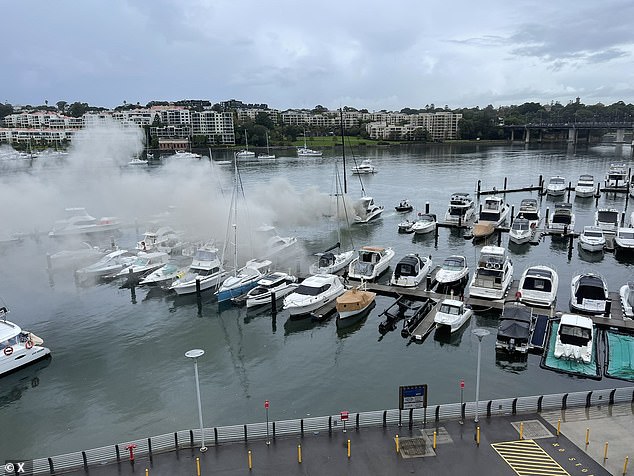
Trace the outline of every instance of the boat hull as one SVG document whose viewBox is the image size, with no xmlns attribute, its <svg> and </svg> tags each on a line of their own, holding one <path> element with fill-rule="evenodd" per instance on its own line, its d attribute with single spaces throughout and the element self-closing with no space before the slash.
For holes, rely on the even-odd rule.
<svg viewBox="0 0 634 476">
<path fill-rule="evenodd" d="M 0 375 L 4 375 L 15 371 L 23 367 L 45 358 L 50 355 L 50 349 L 42 346 L 36 345 L 27 350 L 24 344 L 18 344 L 13 346 L 12 345 L 13 353 L 9 356 L 5 355 L 4 352 L 0 355 Z"/>
</svg>

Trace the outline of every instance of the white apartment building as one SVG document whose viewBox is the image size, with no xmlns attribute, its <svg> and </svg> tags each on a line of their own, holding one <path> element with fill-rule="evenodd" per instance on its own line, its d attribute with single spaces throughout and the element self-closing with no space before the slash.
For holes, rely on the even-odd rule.
<svg viewBox="0 0 634 476">
<path fill-rule="evenodd" d="M 381 121 L 371 122 L 366 125 L 366 130 L 371 139 L 410 139 L 412 134 L 416 128 L 421 127 L 428 131 L 432 140 L 437 141 L 452 140 L 458 138 L 458 124 L 463 115 L 450 112 L 438 112 L 436 113 L 421 113 L 412 115 L 398 114 L 394 114 L 385 121 Z"/>
<path fill-rule="evenodd" d="M 255 120 L 258 114 L 262 113 L 267 114 L 274 124 L 278 124 L 280 114 L 279 110 L 273 109 L 260 109 L 250 108 L 248 109 L 237 109 L 236 112 L 237 119 L 240 123 L 246 120 L 256 121 Z"/>
<path fill-rule="evenodd" d="M 207 136 L 209 141 L 218 144 L 235 144 L 235 136 L 233 120 L 233 114 L 230 112 L 219 112 L 209 110 L 205 111 L 192 113 L 192 135 L 203 135 Z"/>
</svg>

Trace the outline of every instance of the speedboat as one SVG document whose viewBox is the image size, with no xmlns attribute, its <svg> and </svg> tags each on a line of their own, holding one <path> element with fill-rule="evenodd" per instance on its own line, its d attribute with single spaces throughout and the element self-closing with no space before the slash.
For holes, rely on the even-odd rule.
<svg viewBox="0 0 634 476">
<path fill-rule="evenodd" d="M 371 163 L 373 162 L 369 159 L 365 159 L 357 166 L 352 167 L 352 174 L 373 174 L 378 171 L 376 167 Z"/>
<path fill-rule="evenodd" d="M 181 278 L 187 273 L 188 266 L 180 267 L 173 263 L 168 263 L 149 274 L 137 283 L 141 286 L 153 286 L 168 287 L 176 280 Z"/>
<path fill-rule="evenodd" d="M 619 227 L 616 234 L 615 239 L 615 243 L 617 247 L 621 250 L 634 250 L 634 227 L 629 227 L 627 228 L 623 227 Z"/>
<path fill-rule="evenodd" d="M 266 275 L 269 271 L 272 262 L 268 260 L 253 259 L 246 262 L 245 266 L 239 270 L 234 276 L 230 276 L 225 279 L 217 291 L 217 296 L 218 302 L 223 302 L 241 295 L 245 293 L 257 285 L 257 281 Z"/>
<path fill-rule="evenodd" d="M 87 279 L 101 277 L 111 275 L 130 265 L 137 258 L 126 250 L 117 250 L 103 256 L 100 260 L 93 264 L 77 270 L 77 275 L 81 278 Z"/>
<path fill-rule="evenodd" d="M 436 274 L 437 288 L 438 292 L 447 294 L 450 290 L 462 288 L 467 283 L 469 275 L 469 269 L 467 265 L 467 261 L 464 256 L 456 255 L 451 255 L 445 259 Z"/>
<path fill-rule="evenodd" d="M 169 226 L 159 227 L 156 231 L 146 231 L 142 240 L 136 243 L 136 250 L 147 252 L 152 251 L 163 251 L 169 253 L 172 249 L 174 247 L 180 243 L 180 235 Z"/>
<path fill-rule="evenodd" d="M 517 294 L 519 301 L 523 304 L 531 306 L 551 307 L 555 305 L 558 289 L 558 275 L 554 269 L 546 266 L 539 265 L 527 268 L 523 273 L 519 282 Z"/>
<path fill-rule="evenodd" d="M 475 205 L 469 194 L 470 193 L 455 193 L 451 195 L 448 209 L 445 215 L 445 223 L 452 224 L 462 225 L 473 220 L 475 213 Z"/>
<path fill-rule="evenodd" d="M 615 234 L 619 225 L 620 214 L 618 210 L 613 208 L 599 208 L 595 213 L 595 226 L 601 228 L 604 232 L 609 233 L 613 235 Z"/>
<path fill-rule="evenodd" d="M 593 273 L 586 273 L 574 276 L 571 282 L 571 293 L 570 308 L 572 312 L 580 312 L 586 314 L 604 314 L 606 309 L 606 304 L 609 299 L 607 286 L 604 280 L 600 275 Z"/>
<path fill-rule="evenodd" d="M 247 150 L 242 150 L 238 152 L 236 152 L 235 157 L 239 159 L 246 160 L 254 159 L 257 157 L 256 156 L 255 152 Z"/>
<path fill-rule="evenodd" d="M 560 176 L 551 177 L 547 186 L 546 191 L 547 195 L 554 196 L 563 196 L 566 191 L 566 182 L 564 177 Z"/>
<path fill-rule="evenodd" d="M 510 229 L 509 234 L 509 240 L 514 243 L 519 244 L 523 244 L 528 243 L 531 239 L 533 235 L 533 229 L 530 228 L 530 224 L 528 219 L 524 218 L 516 218 L 513 223 Z"/>
<path fill-rule="evenodd" d="M 401 233 L 413 233 L 413 229 L 412 228 L 415 223 L 414 221 L 411 221 L 408 219 L 398 224 L 398 232 Z"/>
<path fill-rule="evenodd" d="M 400 201 L 399 205 L 395 206 L 395 210 L 398 212 L 408 212 L 413 211 L 413 206 L 410 202 L 409 200 L 405 199 Z"/>
<path fill-rule="evenodd" d="M 77 248 L 62 250 L 57 252 L 49 256 L 50 264 L 52 268 L 68 268 L 80 265 L 85 265 L 86 263 L 93 262 L 103 257 L 105 253 L 97 247 L 93 246 L 87 242 L 83 242 L 76 247 Z"/>
<path fill-rule="evenodd" d="M 324 275 L 315 275 L 307 278 L 290 294 L 285 297 L 283 309 L 289 311 L 291 316 L 304 316 L 316 310 L 332 301 L 345 292 L 344 286 L 339 276 L 326 274 Z"/>
<path fill-rule="evenodd" d="M 190 160 L 194 159 L 199 160 L 202 158 L 202 155 L 195 153 L 194 153 L 187 151 L 175 151 L 175 153 L 171 156 L 175 159 L 184 160 Z"/>
<path fill-rule="evenodd" d="M 309 271 L 310 274 L 334 274 L 348 266 L 354 257 L 356 251 L 352 250 L 339 253 L 325 252 L 319 254 L 318 262 L 310 264 Z"/>
<path fill-rule="evenodd" d="M 397 264 L 390 280 L 390 285 L 405 287 L 416 287 L 425 279 L 432 269 L 432 258 L 422 257 L 417 254 L 408 254 L 400 260 Z"/>
<path fill-rule="evenodd" d="M 344 327 L 353 323 L 375 304 L 376 293 L 365 290 L 362 285 L 348 290 L 336 298 L 336 309 L 338 313 L 337 322 L 337 327 Z"/>
<path fill-rule="evenodd" d="M 129 166 L 144 166 L 148 164 L 148 161 L 146 160 L 141 159 L 137 158 L 133 158 L 126 164 Z"/>
<path fill-rule="evenodd" d="M 621 303 L 623 310 L 625 318 L 634 319 L 634 282 L 631 281 L 621 287 L 619 291 Z"/>
<path fill-rule="evenodd" d="M 532 199 L 523 199 L 520 203 L 520 207 L 516 218 L 524 218 L 528 220 L 530 229 L 534 230 L 539 224 L 541 220 L 541 216 L 538 204 L 536 199 Z"/>
<path fill-rule="evenodd" d="M 0 375 L 6 374 L 43 358 L 50 354 L 50 350 L 42 346 L 43 340 L 30 332 L 24 331 L 15 323 L 6 320 L 6 315 L 8 311 L 6 307 L 0 307 L 0 351 Z"/>
<path fill-rule="evenodd" d="M 387 248 L 372 246 L 363 246 L 358 252 L 358 256 L 349 264 L 348 273 L 349 278 L 362 280 L 372 281 L 379 277 L 382 273 L 386 271 L 395 254 L 392 248 Z"/>
<path fill-rule="evenodd" d="M 605 188 L 612 190 L 620 190 L 627 191 L 629 184 L 629 180 L 626 163 L 620 164 L 612 163 L 609 167 L 608 171 L 605 178 Z"/>
<path fill-rule="evenodd" d="M 510 210 L 508 204 L 505 204 L 502 197 L 492 196 L 486 198 L 481 211 L 478 216 L 478 223 L 490 223 L 495 227 L 500 226 L 508 217 Z"/>
<path fill-rule="evenodd" d="M 54 237 L 78 235 L 97 233 L 111 232 L 120 229 L 120 222 L 118 218 L 112 217 L 103 217 L 99 219 L 87 214 L 85 208 L 66 208 L 65 211 L 67 215 L 66 219 L 57 221 L 54 225 L 53 230 L 49 232 L 49 237 Z"/>
<path fill-rule="evenodd" d="M 265 244 L 265 258 L 271 258 L 276 256 L 283 251 L 297 243 L 297 237 L 282 237 L 278 235 L 275 228 L 269 225 L 263 225 L 258 228 L 257 231 L 260 235 L 266 239 Z"/>
<path fill-rule="evenodd" d="M 505 303 L 499 323 L 495 347 L 499 350 L 510 352 L 528 353 L 530 335 L 532 330 L 533 324 L 532 312 L 530 308 L 523 304 L 518 302 Z"/>
<path fill-rule="evenodd" d="M 281 272 L 276 272 L 267 275 L 257 281 L 256 286 L 248 291 L 246 298 L 246 307 L 249 308 L 271 303 L 271 294 L 273 293 L 276 299 L 282 298 L 297 288 L 297 277 Z"/>
<path fill-rule="evenodd" d="M 436 230 L 437 225 L 436 216 L 435 214 L 419 214 L 418 218 L 412 226 L 411 231 L 416 234 L 425 234 Z"/>
<path fill-rule="evenodd" d="M 150 273 L 166 264 L 169 260 L 169 255 L 164 252 L 153 252 L 151 253 L 139 253 L 135 259 L 127 266 L 122 268 L 121 270 L 114 274 L 114 277 L 121 277 L 138 278 Z"/>
<path fill-rule="evenodd" d="M 204 245 L 196 250 L 192 262 L 184 276 L 174 281 L 170 287 L 173 290 L 179 295 L 197 293 L 197 282 L 201 291 L 219 286 L 225 278 L 227 274 L 218 257 L 218 249 L 211 245 Z"/>
<path fill-rule="evenodd" d="M 476 270 L 470 284 L 470 296 L 477 298 L 495 300 L 503 298 L 511 284 L 513 279 L 513 265 L 507 254 L 506 249 L 502 247 L 492 246 L 484 246 L 481 251 Z"/>
<path fill-rule="evenodd" d="M 583 198 L 592 197 L 595 192 L 595 184 L 593 175 L 584 174 L 579 177 L 579 178 L 575 187 L 575 196 L 578 198 Z"/>
<path fill-rule="evenodd" d="M 590 252 L 594 252 L 603 251 L 606 243 L 604 232 L 601 228 L 593 226 L 585 226 L 582 232 L 579 237 L 579 246 L 584 250 Z"/>
<path fill-rule="evenodd" d="M 375 204 L 373 198 L 368 196 L 363 196 L 365 197 L 361 197 L 359 205 L 360 212 L 355 215 L 354 219 L 354 223 L 367 223 L 372 220 L 379 218 L 383 211 L 383 207 Z"/>
<path fill-rule="evenodd" d="M 462 301 L 451 299 L 444 299 L 435 315 L 434 320 L 438 331 L 448 330 L 452 333 L 460 329 L 469 319 L 473 313 L 472 309 Z"/>
<path fill-rule="evenodd" d="M 557 203 L 555 206 L 554 211 L 549 221 L 546 225 L 547 232 L 567 234 L 574 232 L 575 220 L 575 215 L 572 211 L 572 203 Z"/>
<path fill-rule="evenodd" d="M 588 364 L 592 361 L 593 345 L 593 321 L 588 317 L 571 314 L 563 314 L 560 321 L 555 342 L 554 357 L 560 359 L 567 359 Z"/>
</svg>

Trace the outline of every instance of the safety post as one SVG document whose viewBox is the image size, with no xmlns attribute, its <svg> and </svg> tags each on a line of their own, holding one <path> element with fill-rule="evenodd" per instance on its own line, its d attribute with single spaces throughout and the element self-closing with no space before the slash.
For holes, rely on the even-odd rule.
<svg viewBox="0 0 634 476">
<path fill-rule="evenodd" d="M 351 454 L 351 442 L 349 438 L 347 441 L 347 455 L 348 459 L 350 458 Z"/>
<path fill-rule="evenodd" d="M 589 436 L 590 430 L 588 427 L 586 430 L 586 434 L 585 445 L 587 446 L 589 443 Z"/>
<path fill-rule="evenodd" d="M 478 447 L 480 443 L 480 428 L 479 425 L 476 429 L 476 441 Z"/>
<path fill-rule="evenodd" d="M 434 431 L 433 436 L 433 448 L 435 451 L 437 444 L 437 433 L 438 432 Z"/>
<path fill-rule="evenodd" d="M 197 476 L 201 476 L 200 459 L 199 457 L 196 457 L 196 464 Z"/>
<path fill-rule="evenodd" d="M 519 439 L 522 440 L 523 440 L 523 422 L 520 422 L 519 431 Z"/>
<path fill-rule="evenodd" d="M 145 476 L 149 476 L 149 470 L 147 467 L 145 470 Z"/>
<path fill-rule="evenodd" d="M 399 442 L 399 437 L 398 433 L 395 437 L 395 441 L 396 451 L 397 455 L 400 451 Z"/>
<path fill-rule="evenodd" d="M 559 419 L 557 425 L 557 436 L 561 435 L 560 434 L 561 420 L 562 419 Z"/>
<path fill-rule="evenodd" d="M 301 445 L 298 445 L 297 449 L 298 459 L 298 463 L 301 464 L 302 462 L 302 454 Z"/>
<path fill-rule="evenodd" d="M 627 468 L 629 459 L 629 456 L 626 456 L 625 458 L 623 470 L 623 474 L 624 476 L 627 472 Z"/>
<path fill-rule="evenodd" d="M 608 442 L 606 442 L 604 448 L 604 464 L 608 457 Z"/>
<path fill-rule="evenodd" d="M 252 470 L 252 452 L 250 449 L 248 452 L 248 464 L 249 470 Z"/>
<path fill-rule="evenodd" d="M 128 445 L 127 444 L 126 448 L 129 452 L 129 459 L 131 464 L 134 465 L 135 459 L 134 450 L 137 446 L 137 445 L 133 443 Z"/>
</svg>

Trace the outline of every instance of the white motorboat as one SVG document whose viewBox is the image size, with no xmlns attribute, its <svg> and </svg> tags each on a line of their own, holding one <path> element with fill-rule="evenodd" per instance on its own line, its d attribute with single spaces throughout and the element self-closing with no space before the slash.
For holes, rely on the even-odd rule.
<svg viewBox="0 0 634 476">
<path fill-rule="evenodd" d="M 174 247 L 178 246 L 182 247 L 182 242 L 180 238 L 180 234 L 175 231 L 169 226 L 163 226 L 154 231 L 146 231 L 142 240 L 136 243 L 136 248 L 137 250 L 146 252 L 159 251 L 170 253 Z"/>
<path fill-rule="evenodd" d="M 126 164 L 129 166 L 144 166 L 148 165 L 148 161 L 146 160 L 141 159 L 137 158 L 133 158 Z"/>
<path fill-rule="evenodd" d="M 594 340 L 593 337 L 594 331 L 593 326 L 593 322 L 590 318 L 573 314 L 563 314 L 560 320 L 555 343 L 554 358 L 571 360 L 588 364 L 592 361 L 593 345 Z"/>
<path fill-rule="evenodd" d="M 418 218 L 412 226 L 411 231 L 416 234 L 424 234 L 429 233 L 436 230 L 437 225 L 436 216 L 435 214 L 419 214 Z"/>
<path fill-rule="evenodd" d="M 30 332 L 24 331 L 16 324 L 5 319 L 8 312 L 7 307 L 0 307 L 0 376 L 32 363 L 45 357 L 50 354 L 50 350 L 42 346 L 43 340 Z"/>
<path fill-rule="evenodd" d="M 506 249 L 502 247 L 492 246 L 484 246 L 481 251 L 476 270 L 470 284 L 470 289 L 469 293 L 471 297 L 494 300 L 502 299 L 505 295 L 511 284 L 513 279 L 513 265 L 507 254 Z"/>
<path fill-rule="evenodd" d="M 601 228 L 593 226 L 585 226 L 582 232 L 579 237 L 579 246 L 584 250 L 590 252 L 596 252 L 603 251 L 606 243 L 604 232 Z"/>
<path fill-rule="evenodd" d="M 627 165 L 623 163 L 618 164 L 613 162 L 609 167 L 608 171 L 605 178 L 605 189 L 627 191 L 629 186 L 629 180 L 627 168 Z"/>
<path fill-rule="evenodd" d="M 348 290 L 336 298 L 336 309 L 338 313 L 337 322 L 337 327 L 344 327 L 353 323 L 360 317 L 372 308 L 375 303 L 376 293 L 364 289 L 363 285 Z"/>
<path fill-rule="evenodd" d="M 278 235 L 275 228 L 269 225 L 263 225 L 256 230 L 265 240 L 265 258 L 271 258 L 277 256 L 283 251 L 289 248 L 297 243 L 297 237 L 282 237 Z"/>
<path fill-rule="evenodd" d="M 116 277 L 127 277 L 135 279 L 150 273 L 166 264 L 169 260 L 169 255 L 164 252 L 141 253 L 137 255 L 134 261 L 113 275 Z"/>
<path fill-rule="evenodd" d="M 358 213 L 354 216 L 354 222 L 359 224 L 363 223 L 367 223 L 375 219 L 379 218 L 383 211 L 383 207 L 375 204 L 373 198 L 368 196 L 363 196 L 360 200 Z"/>
<path fill-rule="evenodd" d="M 387 248 L 372 246 L 363 246 L 358 252 L 358 256 L 349 264 L 348 273 L 349 278 L 369 281 L 373 281 L 386 271 L 395 254 L 392 248 Z"/>
<path fill-rule="evenodd" d="M 546 191 L 547 195 L 554 196 L 563 196 L 565 193 L 567 188 L 565 178 L 561 176 L 555 176 L 551 177 L 547 186 Z"/>
<path fill-rule="evenodd" d="M 594 195 L 596 187 L 593 175 L 583 174 L 579 178 L 575 187 L 575 196 L 578 198 L 584 198 L 591 197 Z"/>
<path fill-rule="evenodd" d="M 323 153 L 319 151 L 314 150 L 307 147 L 306 138 L 306 134 L 304 131 L 304 146 L 302 147 L 298 147 L 297 152 L 298 157 L 321 157 Z"/>
<path fill-rule="evenodd" d="M 619 227 L 616 234 L 615 239 L 615 244 L 620 251 L 629 250 L 634 250 L 634 227 Z"/>
<path fill-rule="evenodd" d="M 398 232 L 401 233 L 413 233 L 413 229 L 412 228 L 415 223 L 415 222 L 408 219 L 404 221 L 399 223 L 398 226 Z"/>
<path fill-rule="evenodd" d="M 618 210 L 613 208 L 599 208 L 595 213 L 595 226 L 600 228 L 606 233 L 614 235 L 616 232 L 619 225 L 620 214 Z"/>
<path fill-rule="evenodd" d="M 255 159 L 256 155 L 253 151 L 249 151 L 248 142 L 248 137 L 246 129 L 244 132 L 245 136 L 245 146 L 246 148 L 236 153 L 235 156 L 237 159 L 248 160 Z"/>
<path fill-rule="evenodd" d="M 353 250 L 337 253 L 328 252 L 320 253 L 317 262 L 310 265 L 309 270 L 309 274 L 334 274 L 348 266 L 354 257 L 356 252 Z"/>
<path fill-rule="evenodd" d="M 445 222 L 449 224 L 457 224 L 461 225 L 469 222 L 473 220 L 475 216 L 475 205 L 473 200 L 468 193 L 455 193 L 451 195 L 448 209 L 445 215 Z"/>
<path fill-rule="evenodd" d="M 93 264 L 77 270 L 77 274 L 80 279 L 84 279 L 101 277 L 111 275 L 130 265 L 137 258 L 126 250 L 117 250 L 103 256 L 100 260 Z"/>
<path fill-rule="evenodd" d="M 223 302 L 239 296 L 245 293 L 257 285 L 258 280 L 262 278 L 270 271 L 271 261 L 260 259 L 253 259 L 246 262 L 245 266 L 239 270 L 235 275 L 227 277 L 223 282 L 216 293 L 218 302 Z"/>
<path fill-rule="evenodd" d="M 137 283 L 141 286 L 152 286 L 169 287 L 174 281 L 183 277 L 187 272 L 188 266 L 180 267 L 173 263 L 168 263 L 152 272 Z"/>
<path fill-rule="evenodd" d="M 203 157 L 202 156 L 201 154 L 194 153 L 187 151 L 175 151 L 175 152 L 171 157 L 175 159 L 182 160 L 199 160 Z"/>
<path fill-rule="evenodd" d="M 101 258 L 105 253 L 97 247 L 93 246 L 87 242 L 81 242 L 77 248 L 62 250 L 48 256 L 50 263 L 50 267 L 54 269 L 69 268 L 82 265 L 92 262 Z"/>
<path fill-rule="evenodd" d="M 510 210 L 508 204 L 505 204 L 502 197 L 492 196 L 485 198 L 484 203 L 478 217 L 478 223 L 491 223 L 494 227 L 498 227 L 507 220 Z"/>
<path fill-rule="evenodd" d="M 520 203 L 520 207 L 516 218 L 523 218 L 529 220 L 529 226 L 532 230 L 536 229 L 539 225 L 541 220 L 541 215 L 538 204 L 537 200 L 529 198 L 530 199 L 523 199 Z"/>
<path fill-rule="evenodd" d="M 525 305 L 519 302 L 510 302 L 505 304 L 499 322 L 495 346 L 497 350 L 508 352 L 528 353 L 530 336 L 533 328 L 533 318 L 531 309 Z"/>
<path fill-rule="evenodd" d="M 276 159 L 275 155 L 270 153 L 269 142 L 269 136 L 267 131 L 266 133 L 266 148 L 267 150 L 266 154 L 258 154 L 257 158 L 260 160 L 269 160 Z"/>
<path fill-rule="evenodd" d="M 192 263 L 188 268 L 187 273 L 182 277 L 174 281 L 170 287 L 173 290 L 179 295 L 190 294 L 197 292 L 197 281 L 201 291 L 217 287 L 223 282 L 227 275 L 217 254 L 219 249 L 211 245 L 204 245 L 197 249 L 193 257 Z"/>
<path fill-rule="evenodd" d="M 608 289 L 604 279 L 600 275 L 593 273 L 585 273 L 574 276 L 571 281 L 571 293 L 570 308 L 572 312 L 580 312 L 586 314 L 604 314 L 606 309 L 606 304 L 609 299 L 608 294 Z"/>
<path fill-rule="evenodd" d="M 516 218 L 513 223 L 510 229 L 509 234 L 509 240 L 514 243 L 519 244 L 524 244 L 529 242 L 533 236 L 534 231 L 530 226 L 530 222 L 525 218 Z"/>
<path fill-rule="evenodd" d="M 553 214 L 546 225 L 546 230 L 551 233 L 558 233 L 565 234 L 574 233 L 575 221 L 575 215 L 572 211 L 572 204 L 568 203 L 556 203 Z"/>
<path fill-rule="evenodd" d="M 390 285 L 404 287 L 416 287 L 425 279 L 432 269 L 432 259 L 424 256 L 421 257 L 417 254 L 408 254 L 400 260 L 397 264 L 390 280 Z"/>
<path fill-rule="evenodd" d="M 554 269 L 546 266 L 539 265 L 527 268 L 523 273 L 519 282 L 517 296 L 520 302 L 526 305 L 532 306 L 551 307 L 555 305 L 558 289 L 558 275 Z"/>
<path fill-rule="evenodd" d="M 395 206 L 395 210 L 398 212 L 409 212 L 413 211 L 414 208 L 410 201 L 406 199 L 399 201 L 399 205 Z"/>
<path fill-rule="evenodd" d="M 452 333 L 460 329 L 471 317 L 473 313 L 472 309 L 462 301 L 451 299 L 444 299 L 434 317 L 435 324 L 438 331 L 448 330 Z"/>
<path fill-rule="evenodd" d="M 246 296 L 246 307 L 250 308 L 266 304 L 271 305 L 271 293 L 274 293 L 276 300 L 283 297 L 292 292 L 297 288 L 297 277 L 281 272 L 274 272 L 258 280 L 255 287 L 249 290 Z"/>
<path fill-rule="evenodd" d="M 440 268 L 436 273 L 437 289 L 439 293 L 447 294 L 452 290 L 457 290 L 465 286 L 469 277 L 469 269 L 467 265 L 466 257 L 459 255 L 451 255 L 444 260 Z"/>
<path fill-rule="evenodd" d="M 629 191 L 629 195 L 634 198 L 634 181 L 631 181 Z"/>
<path fill-rule="evenodd" d="M 359 165 L 355 166 L 351 169 L 352 174 L 373 174 L 378 172 L 377 168 L 372 163 L 371 159 L 364 159 Z"/>
<path fill-rule="evenodd" d="M 285 297 L 283 309 L 290 312 L 291 317 L 307 315 L 332 301 L 345 292 L 345 288 L 340 278 L 335 275 L 315 275 L 307 278 L 290 294 Z"/>
<path fill-rule="evenodd" d="M 630 319 L 634 319 L 634 282 L 631 281 L 621 287 L 619 291 L 621 303 L 623 309 L 624 317 Z"/>
<path fill-rule="evenodd" d="M 55 223 L 52 231 L 48 232 L 50 237 L 57 237 L 79 235 L 98 233 L 111 232 L 120 229 L 120 222 L 118 218 L 112 217 L 103 217 L 98 219 L 87 214 L 85 208 L 66 208 L 65 211 L 67 215 L 66 219 L 60 220 Z"/>
</svg>

